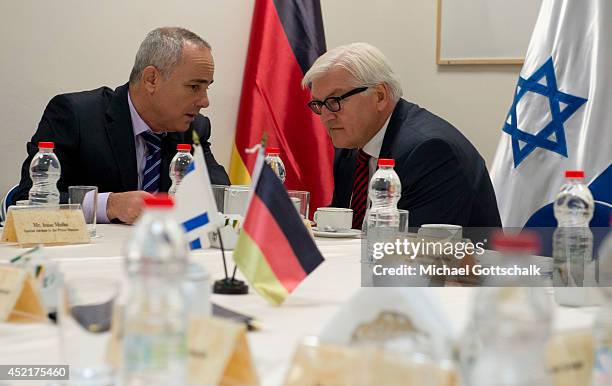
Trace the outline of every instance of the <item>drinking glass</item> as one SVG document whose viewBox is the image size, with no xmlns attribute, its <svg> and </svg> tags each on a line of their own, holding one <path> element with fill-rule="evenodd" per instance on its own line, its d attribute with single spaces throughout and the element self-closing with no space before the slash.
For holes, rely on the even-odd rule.
<svg viewBox="0 0 612 386">
<path fill-rule="evenodd" d="M 309 211 L 309 207 L 310 193 L 307 191 L 302 191 L 288 190 L 288 194 L 296 208 L 302 217 L 308 219 Z"/>
<path fill-rule="evenodd" d="M 64 364 L 70 365 L 70 385 L 104 386 L 113 384 L 114 371 L 106 361 L 106 350 L 109 339 L 113 320 L 113 312 L 119 293 L 119 284 L 117 280 L 102 278 L 82 278 L 82 279 L 67 280 L 61 292 L 59 312 L 60 338 L 61 351 Z"/>
<path fill-rule="evenodd" d="M 224 209 L 225 193 L 226 191 L 229 187 L 225 185 L 217 185 L 213 184 L 212 186 L 213 194 L 217 206 L 217 210 L 222 213 L 223 213 Z"/>
<path fill-rule="evenodd" d="M 223 213 L 228 215 L 231 214 L 237 214 L 245 217 L 248 207 L 249 198 L 252 192 L 252 187 L 247 185 L 233 185 L 226 188 L 228 189 L 224 191 L 224 208 Z"/>
<path fill-rule="evenodd" d="M 69 192 L 69 204 L 80 204 L 84 215 L 90 237 L 95 239 L 96 235 L 96 218 L 97 208 L 98 188 L 95 186 L 71 186 L 68 188 Z"/>
</svg>

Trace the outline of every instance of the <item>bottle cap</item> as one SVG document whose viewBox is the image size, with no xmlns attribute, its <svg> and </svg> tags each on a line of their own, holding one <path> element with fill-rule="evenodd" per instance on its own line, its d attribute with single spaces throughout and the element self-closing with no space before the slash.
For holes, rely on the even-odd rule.
<svg viewBox="0 0 612 386">
<path fill-rule="evenodd" d="M 566 170 L 565 173 L 565 178 L 584 178 L 584 171 L 582 170 Z"/>
<path fill-rule="evenodd" d="M 165 193 L 158 193 L 150 197 L 145 197 L 144 202 L 146 207 L 149 208 L 155 207 L 156 208 L 171 208 L 175 205 L 172 197 Z"/>
<path fill-rule="evenodd" d="M 276 147 L 267 147 L 265 151 L 265 154 L 268 155 L 280 155 L 280 149 Z"/>
<path fill-rule="evenodd" d="M 191 145 L 189 144 L 177 144 L 177 150 L 183 150 L 190 151 L 191 149 Z"/>
<path fill-rule="evenodd" d="M 380 158 L 378 161 L 378 166 L 385 166 L 394 167 L 395 163 L 394 159 L 386 159 Z"/>
<path fill-rule="evenodd" d="M 502 252 L 523 252 L 531 254 L 536 254 L 540 252 L 540 240 L 537 234 L 531 231 L 523 231 L 516 234 L 505 233 L 500 230 L 492 234 L 491 239 L 491 245 L 493 249 Z"/>
<path fill-rule="evenodd" d="M 54 142 L 39 142 L 38 145 L 39 148 L 52 149 L 54 149 Z"/>
</svg>

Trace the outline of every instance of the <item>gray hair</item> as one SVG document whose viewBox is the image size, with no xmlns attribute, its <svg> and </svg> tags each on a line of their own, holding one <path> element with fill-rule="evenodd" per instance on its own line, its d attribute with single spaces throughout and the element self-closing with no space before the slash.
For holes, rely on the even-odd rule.
<svg viewBox="0 0 612 386">
<path fill-rule="evenodd" d="M 200 47 L 211 49 L 210 44 L 196 34 L 186 29 L 178 27 L 161 27 L 149 32 L 141 44 L 135 58 L 135 61 L 129 79 L 130 84 L 134 84 L 141 78 L 143 70 L 148 66 L 153 66 L 159 70 L 163 77 L 168 77 L 176 65 L 181 60 L 183 47 L 186 42 L 193 43 Z"/>
<path fill-rule="evenodd" d="M 390 96 L 393 101 L 397 102 L 402 96 L 402 89 L 401 84 L 382 52 L 375 47 L 367 43 L 360 42 L 337 47 L 327 52 L 318 58 L 305 75 L 302 81 L 302 88 L 311 88 L 313 80 L 334 68 L 340 67 L 345 69 L 357 82 L 356 86 L 363 86 L 372 87 L 383 83 L 387 84 L 390 90 Z"/>
</svg>

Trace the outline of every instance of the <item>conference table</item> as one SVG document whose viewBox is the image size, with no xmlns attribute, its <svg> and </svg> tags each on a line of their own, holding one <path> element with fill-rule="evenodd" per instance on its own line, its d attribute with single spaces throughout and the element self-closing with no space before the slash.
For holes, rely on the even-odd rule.
<svg viewBox="0 0 612 386">
<path fill-rule="evenodd" d="M 295 348 L 305 337 L 318 335 L 338 309 L 361 288 L 360 263 L 360 239 L 324 238 L 317 237 L 316 242 L 325 260 L 291 295 L 282 306 L 272 306 L 252 290 L 248 295 L 212 295 L 212 301 L 222 306 L 255 317 L 259 323 L 260 329 L 248 333 L 248 342 L 261 385 L 281 385 L 291 361 Z M 122 246 L 130 235 L 131 227 L 124 225 L 98 225 L 98 234 L 102 237 L 94 238 L 90 244 L 46 247 L 43 254 L 57 262 L 66 279 L 104 277 L 121 279 L 124 289 L 128 286 L 122 259 Z M 52 323 L 38 323 L 24 324 L 2 323 L 0 327 L 0 364 L 13 365 L 25 365 L 60 364 L 58 328 Z M 452 326 L 452 334 L 457 335 L 464 329 L 470 314 L 472 301 L 478 289 L 461 287 L 425 288 L 438 299 Z M 554 329 L 558 331 L 585 328 L 590 328 L 599 307 L 574 308 L 555 306 Z M 223 267 L 220 249 L 210 249 L 192 251 L 191 261 L 203 265 L 213 280 L 223 278 Z M 0 263 L 26 250 L 13 245 L 0 244 Z M 11 383 L 4 381 L 8 385 L 41 385 L 47 383 L 42 381 L 23 381 Z M 368 291 L 378 291 L 376 287 Z M 229 250 L 227 256 L 231 262 Z"/>
</svg>

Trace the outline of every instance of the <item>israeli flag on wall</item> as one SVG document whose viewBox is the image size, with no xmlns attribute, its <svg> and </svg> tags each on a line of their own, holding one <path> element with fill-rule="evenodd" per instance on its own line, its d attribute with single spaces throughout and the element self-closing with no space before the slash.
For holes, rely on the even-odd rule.
<svg viewBox="0 0 612 386">
<path fill-rule="evenodd" d="M 208 233 L 217 229 L 220 219 L 213 193 L 207 168 L 201 146 L 194 144 L 194 153 L 193 160 L 190 165 L 187 172 L 177 190 L 175 197 L 174 218 L 181 223 L 187 234 L 191 250 L 209 247 Z"/>
<path fill-rule="evenodd" d="M 552 215 L 551 204 L 564 180 L 564 170 L 583 169 L 596 203 L 596 217 L 599 206 L 608 212 L 602 218 L 608 216 L 612 205 L 612 45 L 609 41 L 612 34 L 612 0 L 543 0 L 520 75 L 491 171 L 503 225 L 507 227 L 522 227 L 529 223 L 533 226 L 548 226 L 549 222 L 537 220 L 543 214 Z"/>
</svg>

